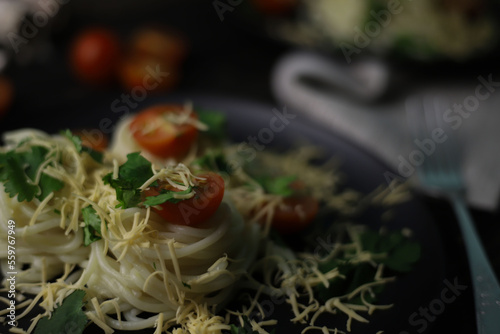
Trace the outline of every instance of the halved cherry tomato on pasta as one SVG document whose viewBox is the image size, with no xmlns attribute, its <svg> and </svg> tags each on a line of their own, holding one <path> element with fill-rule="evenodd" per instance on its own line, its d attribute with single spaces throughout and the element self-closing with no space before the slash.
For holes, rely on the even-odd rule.
<svg viewBox="0 0 500 334">
<path fill-rule="evenodd" d="M 193 226 L 198 226 L 209 219 L 218 209 L 223 198 L 224 192 L 224 179 L 219 175 L 212 172 L 209 172 L 198 175 L 203 180 L 198 180 L 194 188 L 195 195 L 188 199 L 182 200 L 176 203 L 171 202 L 167 202 L 151 208 L 167 221 L 175 224 Z M 149 188 L 144 191 L 145 197 L 154 196 L 160 194 L 161 189 L 157 188 Z M 169 190 L 180 191 L 168 184 L 165 188 Z"/>
<path fill-rule="evenodd" d="M 278 205 L 275 209 L 272 221 L 272 226 L 279 232 L 283 234 L 297 233 L 309 226 L 316 217 L 319 207 L 318 201 L 312 196 L 301 196 L 293 196 L 284 198 L 282 204 Z"/>
<path fill-rule="evenodd" d="M 187 154 L 194 143 L 198 135 L 198 129 L 193 125 L 188 123 L 176 124 L 168 120 L 169 115 L 175 116 L 185 112 L 183 105 L 162 105 L 153 106 L 148 108 L 136 115 L 130 124 L 130 130 L 134 138 L 140 146 L 150 153 L 161 158 L 174 158 L 178 160 L 183 158 Z M 189 118 L 194 121 L 198 118 L 195 113 L 191 112 Z"/>
<path fill-rule="evenodd" d="M 103 132 L 98 129 L 79 129 L 71 132 L 75 135 L 79 136 L 82 141 L 82 145 L 101 152 L 107 149 L 109 143 L 109 139 Z"/>
</svg>

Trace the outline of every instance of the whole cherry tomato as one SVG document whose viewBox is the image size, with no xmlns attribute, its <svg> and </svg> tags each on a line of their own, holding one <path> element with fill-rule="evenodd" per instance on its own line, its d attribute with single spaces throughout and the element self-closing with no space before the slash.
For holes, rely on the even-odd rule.
<svg viewBox="0 0 500 334">
<path fill-rule="evenodd" d="M 14 89 L 12 84 L 10 80 L 7 77 L 0 75 L 0 117 L 2 117 L 7 113 L 10 106 L 12 102 L 14 93 Z"/>
<path fill-rule="evenodd" d="M 95 27 L 85 30 L 75 37 L 70 48 L 70 63 L 73 71 L 78 78 L 87 83 L 91 84 L 104 85 L 109 83 L 115 79 L 117 66 L 121 55 L 121 48 L 118 36 L 112 31 L 108 29 Z"/>
</svg>

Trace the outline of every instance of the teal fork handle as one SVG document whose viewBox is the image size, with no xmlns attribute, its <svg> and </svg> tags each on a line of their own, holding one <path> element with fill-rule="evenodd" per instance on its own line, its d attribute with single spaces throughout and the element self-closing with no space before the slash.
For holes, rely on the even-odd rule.
<svg viewBox="0 0 500 334">
<path fill-rule="evenodd" d="M 493 270 L 488 260 L 487 254 L 483 248 L 480 240 L 474 226 L 472 218 L 464 201 L 462 196 L 452 196 L 452 201 L 455 212 L 457 216 L 465 243 L 470 266 L 471 275 L 474 292 L 475 307 L 476 311 L 478 334 L 500 334 L 500 287 Z"/>
</svg>

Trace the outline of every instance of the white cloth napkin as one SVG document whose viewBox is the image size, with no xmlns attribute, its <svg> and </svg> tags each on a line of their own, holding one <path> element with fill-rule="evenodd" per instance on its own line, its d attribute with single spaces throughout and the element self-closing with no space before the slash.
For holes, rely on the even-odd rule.
<svg viewBox="0 0 500 334">
<path fill-rule="evenodd" d="M 303 115 L 316 121 L 374 153 L 396 172 L 394 176 L 416 179 L 415 170 L 418 159 L 430 152 L 432 145 L 422 138 L 417 138 L 429 144 L 420 147 L 414 142 L 416 138 L 411 134 L 405 104 L 408 97 L 404 97 L 384 103 L 366 103 L 340 93 L 322 91 L 301 83 L 299 77 L 306 75 L 330 80 L 336 71 L 330 60 L 310 53 L 298 52 L 284 56 L 276 65 L 272 77 L 272 89 L 277 101 Z M 467 200 L 471 206 L 486 210 L 493 210 L 497 207 L 500 188 L 500 74 L 483 73 L 465 82 L 443 85 L 432 84 L 411 94 L 417 94 L 431 91 L 448 97 L 451 105 L 457 104 L 458 108 L 462 107 L 462 114 L 451 110 L 447 116 L 447 124 L 453 127 L 450 135 L 460 136 L 463 141 L 463 172 L 467 187 Z"/>
</svg>

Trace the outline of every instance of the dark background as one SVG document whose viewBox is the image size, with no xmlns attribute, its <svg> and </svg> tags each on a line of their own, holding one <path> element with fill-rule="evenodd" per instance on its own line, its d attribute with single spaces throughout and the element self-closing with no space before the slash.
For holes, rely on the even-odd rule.
<svg viewBox="0 0 500 334">
<path fill-rule="evenodd" d="M 271 108 L 277 105 L 270 88 L 270 77 L 273 66 L 279 58 L 295 47 L 266 37 L 258 21 L 242 19 L 248 9 L 245 4 L 234 6 L 234 10 L 225 12 L 222 22 L 211 1 L 183 1 L 179 0 L 161 1 L 85 1 L 73 0 L 64 6 L 50 27 L 41 31 L 12 61 L 4 73 L 14 81 L 15 91 L 15 100 L 8 114 L 0 122 L 0 132 L 23 127 L 34 127 L 53 132 L 62 127 L 99 126 L 98 121 L 104 117 L 115 119 L 118 115 L 112 113 L 96 114 L 94 110 L 103 110 L 123 92 L 118 85 L 103 89 L 85 85 L 74 78 L 66 61 L 68 46 L 72 36 L 86 26 L 99 25 L 113 28 L 124 38 L 139 25 L 160 22 L 176 28 L 185 33 L 190 44 L 189 56 L 183 66 L 181 80 L 175 90 L 165 95 L 202 95 L 237 98 L 267 103 Z M 446 278 L 452 282 L 456 277 L 461 284 L 469 286 L 453 303 L 446 305 L 445 311 L 430 322 L 433 328 L 426 333 L 476 333 L 474 307 L 466 257 L 456 221 L 449 205 L 441 200 L 422 197 L 422 201 L 431 212 L 440 231 L 445 253 Z M 494 64 L 490 59 L 477 63 L 428 65 L 395 62 L 394 66 L 404 69 L 408 86 L 445 77 L 452 78 L 459 75 L 479 73 L 485 68 L 491 69 Z M 473 210 L 474 219 L 497 273 L 500 273 L 499 243 L 500 235 L 499 213 Z M 43 48 L 39 48 L 38 41 L 49 41 Z M 417 334 L 420 327 L 413 327 Z"/>
</svg>

